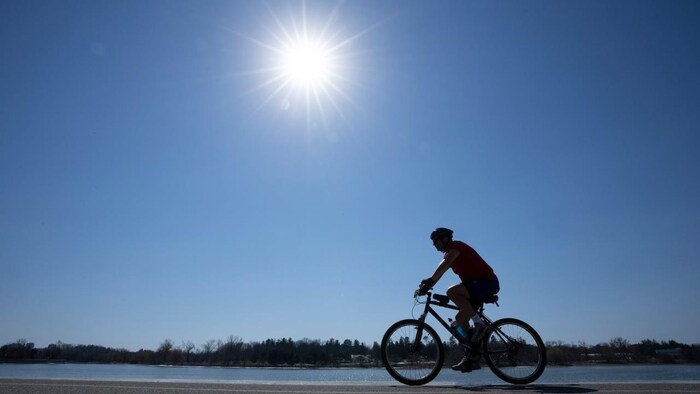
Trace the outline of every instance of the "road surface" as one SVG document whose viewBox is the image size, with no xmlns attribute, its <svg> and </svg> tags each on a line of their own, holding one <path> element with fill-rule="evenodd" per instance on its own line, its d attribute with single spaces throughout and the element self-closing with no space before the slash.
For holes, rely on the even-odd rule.
<svg viewBox="0 0 700 394">
<path fill-rule="evenodd" d="M 49 393 L 56 394 L 72 393 L 79 394 L 120 394 L 135 393 L 139 394 L 196 393 L 279 394 L 283 393 L 300 394 L 312 393 L 349 394 L 418 393 L 424 394 L 453 393 L 511 393 L 515 394 L 528 393 L 700 393 L 700 382 L 678 383 L 624 383 L 536 384 L 524 386 L 502 385 L 445 385 L 433 384 L 417 387 L 404 386 L 398 383 L 394 385 L 370 384 L 355 385 L 351 384 L 336 385 L 318 384 L 263 384 L 217 383 L 153 382 L 131 381 L 48 380 L 20 379 L 0 379 L 0 393 L 26 394 L 30 393 L 37 394 Z"/>
</svg>

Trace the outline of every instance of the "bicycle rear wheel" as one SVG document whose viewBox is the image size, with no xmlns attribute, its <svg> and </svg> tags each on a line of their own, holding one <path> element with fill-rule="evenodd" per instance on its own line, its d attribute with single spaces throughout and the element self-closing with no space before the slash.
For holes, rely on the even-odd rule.
<svg viewBox="0 0 700 394">
<path fill-rule="evenodd" d="M 399 382 L 409 385 L 420 385 L 428 383 L 436 377 L 441 370 L 444 360 L 444 349 L 441 341 L 434 329 L 428 325 L 418 320 L 408 319 L 393 324 L 386 332 L 381 343 L 381 355 L 384 366 L 390 375 Z"/>
<path fill-rule="evenodd" d="M 501 379 L 512 384 L 526 384 L 531 383 L 541 376 L 546 366 L 546 350 L 543 342 L 538 333 L 529 325 L 521 320 L 510 318 L 504 318 L 493 323 L 482 341 L 483 353 L 486 362 L 490 369 Z"/>
</svg>

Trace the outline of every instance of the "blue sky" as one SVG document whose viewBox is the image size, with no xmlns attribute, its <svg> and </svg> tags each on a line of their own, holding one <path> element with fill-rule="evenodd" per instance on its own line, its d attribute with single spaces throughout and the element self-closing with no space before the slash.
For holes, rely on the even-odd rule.
<svg viewBox="0 0 700 394">
<path fill-rule="evenodd" d="M 240 2 L 218 1 L 17 1 L 0 3 L 0 324 L 0 343 L 25 338 L 42 346 L 58 341 L 130 348 L 155 348 L 165 339 L 203 341 L 235 335 L 248 342 L 280 337 L 378 341 L 391 322 L 411 316 L 414 288 L 441 260 L 427 237 L 434 227 L 447 226 L 481 253 L 501 278 L 501 307 L 488 310 L 492 318 L 515 316 L 530 322 L 546 340 L 605 342 L 614 337 L 700 342 L 698 245 L 700 241 L 700 135 L 700 51 L 700 3 L 689 1 L 474 1 Z M 334 74 L 317 99 L 305 100 L 305 89 L 282 85 L 275 59 L 285 31 L 294 37 L 305 23 L 309 32 L 336 44 Z M 457 279 L 450 273 L 436 287 L 442 292 Z"/>
</svg>

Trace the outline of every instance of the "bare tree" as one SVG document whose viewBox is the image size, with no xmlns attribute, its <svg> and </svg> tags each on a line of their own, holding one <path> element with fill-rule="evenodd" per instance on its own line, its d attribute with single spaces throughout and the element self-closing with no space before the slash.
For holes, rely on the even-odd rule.
<svg viewBox="0 0 700 394">
<path fill-rule="evenodd" d="M 185 352 L 186 362 L 189 362 L 189 357 L 193 349 L 196 347 L 192 341 L 188 340 L 187 341 L 183 341 L 181 346 L 184 352 Z"/>
<path fill-rule="evenodd" d="M 160 353 L 162 353 L 166 354 L 172 351 L 174 347 L 174 342 L 170 339 L 165 339 L 160 345 L 157 351 Z"/>
<path fill-rule="evenodd" d="M 214 351 L 216 347 L 216 340 L 211 339 L 211 340 L 206 341 L 205 343 L 201 345 L 202 352 L 208 355 Z"/>
<path fill-rule="evenodd" d="M 212 353 L 216 348 L 216 340 L 211 339 L 211 340 L 206 341 L 205 343 L 201 345 L 202 352 L 205 356 L 208 362 L 210 359 Z"/>
<path fill-rule="evenodd" d="M 629 347 L 629 343 L 626 339 L 619 337 L 617 337 L 612 339 L 609 343 L 610 347 L 611 347 L 617 351 L 624 351 Z"/>
<path fill-rule="evenodd" d="M 172 352 L 174 348 L 174 344 L 172 340 L 166 338 L 160 345 L 157 351 L 160 361 L 164 363 L 169 362 L 172 357 Z"/>
</svg>

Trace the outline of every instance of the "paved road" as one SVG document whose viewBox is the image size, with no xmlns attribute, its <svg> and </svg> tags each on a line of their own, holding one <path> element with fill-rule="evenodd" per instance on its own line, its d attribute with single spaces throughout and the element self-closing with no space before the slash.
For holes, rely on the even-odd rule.
<svg viewBox="0 0 700 394">
<path fill-rule="evenodd" d="M 271 384 L 202 383 L 145 382 L 131 381 L 100 381 L 0 379 L 0 393 L 13 393 L 17 394 L 34 393 L 117 394 L 136 393 L 140 394 L 187 393 L 236 393 L 265 394 L 290 393 L 294 394 L 309 393 L 352 394 L 415 393 L 425 394 L 478 392 L 479 393 L 654 393 L 700 393 L 700 383 L 589 384 L 539 384 L 524 386 L 498 385 L 470 386 L 457 386 L 431 385 L 419 387 L 412 387 L 400 385 L 330 385 L 296 384 L 291 385 Z"/>
</svg>

